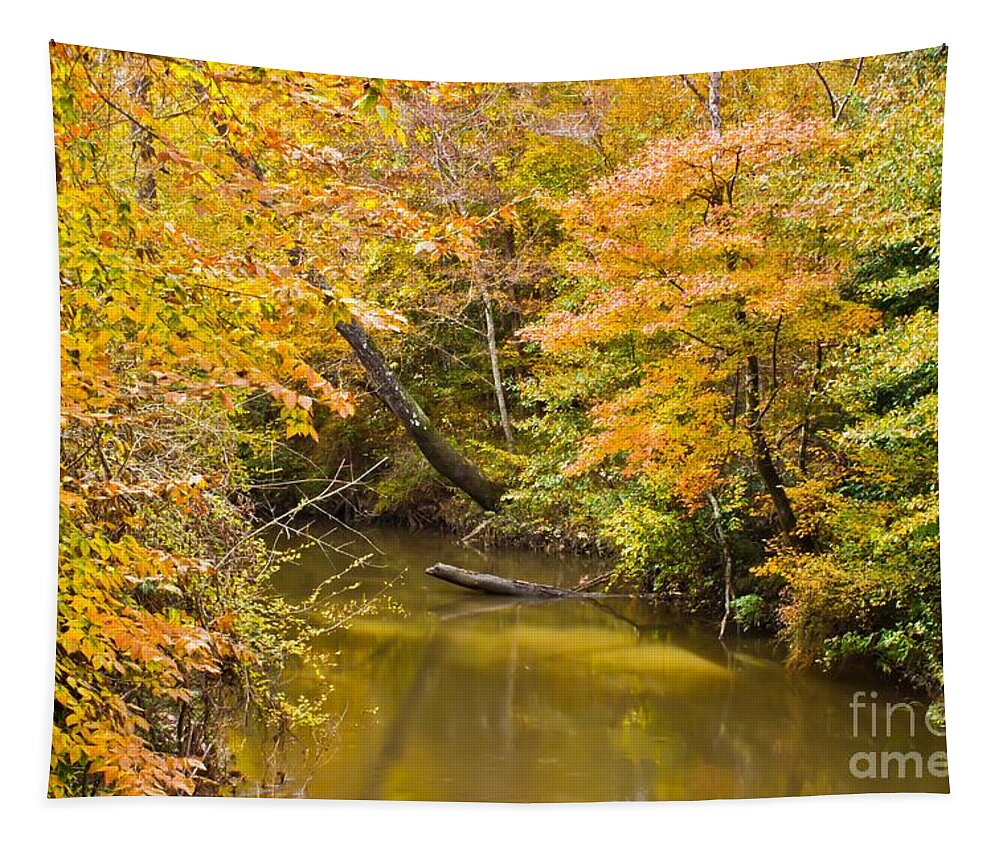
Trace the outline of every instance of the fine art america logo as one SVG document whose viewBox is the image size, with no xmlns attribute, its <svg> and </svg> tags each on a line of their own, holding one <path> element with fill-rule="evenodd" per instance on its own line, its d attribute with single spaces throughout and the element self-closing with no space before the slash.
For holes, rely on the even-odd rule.
<svg viewBox="0 0 1000 851">
<path fill-rule="evenodd" d="M 922 724 L 932 736 L 944 738 L 945 733 L 928 714 L 927 709 L 917 704 L 905 702 L 894 703 L 887 701 L 877 702 L 878 692 L 856 691 L 850 703 L 853 723 L 852 734 L 855 739 L 865 736 L 876 742 L 883 739 L 887 744 L 895 729 L 897 735 L 908 735 L 911 741 L 917 737 L 918 725 Z M 858 779 L 921 779 L 925 777 L 948 778 L 947 751 L 939 750 L 926 756 L 918 750 L 883 750 L 859 750 L 850 757 L 849 767 L 851 774 Z"/>
</svg>

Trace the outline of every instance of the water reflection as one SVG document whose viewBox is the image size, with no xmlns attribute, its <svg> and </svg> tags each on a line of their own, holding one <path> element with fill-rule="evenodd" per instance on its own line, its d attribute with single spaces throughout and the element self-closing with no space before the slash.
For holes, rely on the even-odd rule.
<svg viewBox="0 0 1000 851">
<path fill-rule="evenodd" d="M 889 737 L 883 724 L 871 735 L 869 708 L 908 699 L 883 685 L 788 673 L 766 642 L 733 639 L 722 645 L 711 627 L 644 601 L 622 599 L 529 601 L 477 595 L 425 576 L 423 569 L 438 560 L 507 576 L 566 586 L 602 570 L 594 561 L 514 551 L 478 554 L 437 535 L 376 528 L 365 533 L 382 553 L 350 574 L 354 602 L 386 598 L 386 582 L 395 605 L 377 605 L 316 642 L 337 661 L 326 674 L 335 688 L 325 707 L 339 722 L 336 734 L 324 742 L 290 739 L 278 746 L 259 731 L 245 731 L 235 739 L 247 794 L 303 795 L 308 797 L 488 801 L 572 801 L 724 798 L 880 791 L 947 791 L 947 779 L 932 776 L 926 761 L 945 744 L 923 725 L 923 707 L 915 704 L 914 722 L 899 712 Z M 332 555 L 313 547 L 276 577 L 276 588 L 290 600 L 303 600 L 320 582 L 372 547 L 360 542 Z M 882 752 L 916 753 L 922 761 L 889 759 L 887 777 L 864 777 L 869 765 L 853 755 L 874 752 L 878 776 Z M 317 697 L 322 686 L 305 670 L 289 683 L 289 692 Z"/>
</svg>

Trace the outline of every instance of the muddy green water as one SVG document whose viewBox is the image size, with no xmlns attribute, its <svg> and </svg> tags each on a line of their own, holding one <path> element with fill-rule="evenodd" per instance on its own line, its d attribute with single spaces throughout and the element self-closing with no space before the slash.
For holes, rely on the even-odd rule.
<svg viewBox="0 0 1000 851">
<path fill-rule="evenodd" d="M 323 798 L 543 802 L 694 799 L 897 791 L 947 791 L 944 739 L 926 726 L 924 705 L 880 682 L 787 672 L 770 642 L 734 637 L 719 643 L 715 626 L 641 600 L 564 600 L 536 603 L 479 595 L 425 576 L 424 568 L 438 561 L 506 576 L 567 586 L 604 569 L 598 561 L 511 550 L 477 553 L 438 534 L 381 528 L 364 530 L 367 541 L 347 532 L 312 529 L 341 551 L 313 546 L 275 576 L 275 589 L 292 603 L 302 602 L 324 580 L 342 573 L 355 557 L 371 552 L 372 558 L 327 587 L 344 589 L 337 599 L 361 607 L 347 627 L 331 630 L 314 644 L 330 657 L 321 676 L 305 666 L 293 668 L 284 684 L 288 695 L 321 701 L 334 722 L 326 730 L 277 738 L 251 726 L 233 731 L 231 744 L 244 777 L 241 794 Z"/>
</svg>

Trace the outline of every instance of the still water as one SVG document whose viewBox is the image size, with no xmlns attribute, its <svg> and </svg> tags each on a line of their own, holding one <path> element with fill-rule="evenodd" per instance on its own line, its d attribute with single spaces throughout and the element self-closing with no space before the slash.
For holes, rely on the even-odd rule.
<svg viewBox="0 0 1000 851">
<path fill-rule="evenodd" d="M 274 589 L 292 603 L 301 603 L 324 581 L 358 611 L 347 623 L 314 640 L 314 649 L 328 655 L 319 673 L 305 665 L 291 671 L 284 686 L 288 695 L 318 701 L 333 720 L 327 729 L 276 736 L 251 727 L 233 732 L 231 744 L 244 779 L 241 794 L 323 798 L 535 802 L 702 799 L 890 791 L 947 791 L 944 738 L 925 722 L 925 705 L 881 682 L 788 672 L 771 642 L 735 637 L 719 642 L 716 627 L 648 601 L 631 599 L 530 601 L 477 594 L 426 576 L 425 568 L 440 561 L 480 571 L 567 587 L 606 569 L 600 562 L 510 549 L 478 553 L 438 534 L 377 527 L 357 534 L 312 528 L 329 546 L 307 546 L 298 560 L 279 570 Z M 341 576 L 356 557 L 371 556 Z"/>
</svg>

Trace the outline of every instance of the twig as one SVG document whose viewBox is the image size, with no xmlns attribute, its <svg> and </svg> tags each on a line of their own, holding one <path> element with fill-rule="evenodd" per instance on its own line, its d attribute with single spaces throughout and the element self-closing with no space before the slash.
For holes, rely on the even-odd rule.
<svg viewBox="0 0 1000 851">
<path fill-rule="evenodd" d="M 352 486 L 359 483 L 372 472 L 384 463 L 387 459 L 383 458 L 359 476 L 355 480 L 340 484 L 337 488 L 332 488 L 333 483 L 316 496 L 302 501 L 287 511 L 239 539 L 219 561 L 216 566 L 220 567 L 227 562 L 244 543 L 254 537 L 258 536 L 269 528 L 281 525 L 284 520 L 294 516 L 307 506 L 317 503 L 329 497 L 340 493 Z"/>
</svg>

